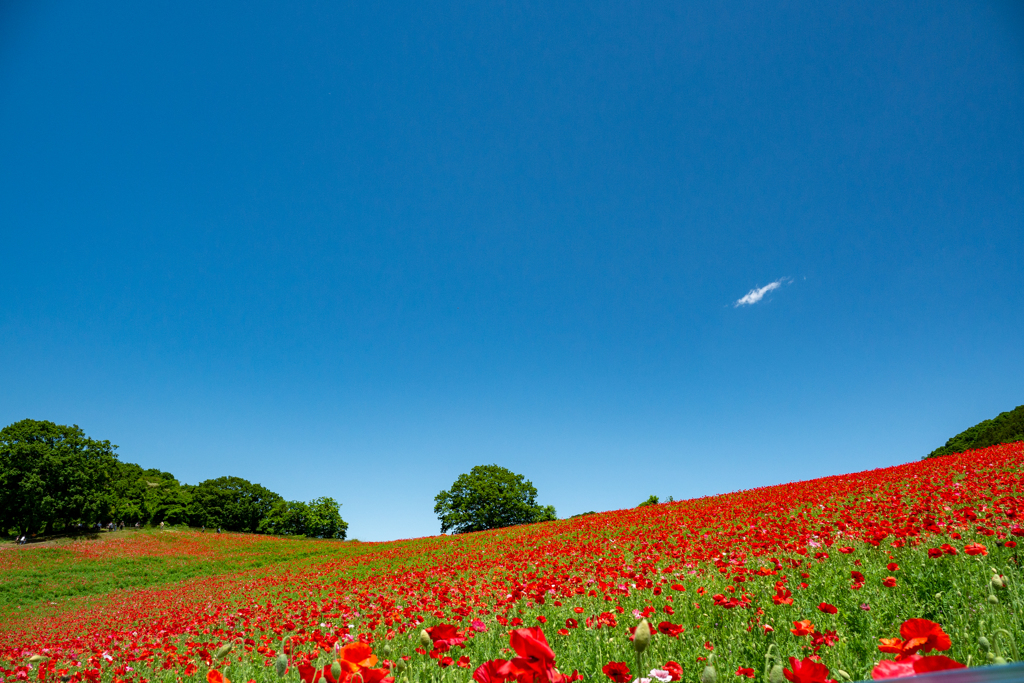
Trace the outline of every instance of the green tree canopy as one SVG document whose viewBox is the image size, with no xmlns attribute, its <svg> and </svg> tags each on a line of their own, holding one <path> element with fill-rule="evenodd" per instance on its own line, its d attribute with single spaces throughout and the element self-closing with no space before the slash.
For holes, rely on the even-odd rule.
<svg viewBox="0 0 1024 683">
<path fill-rule="evenodd" d="M 531 482 L 505 468 L 495 465 L 473 467 L 470 473 L 460 475 L 449 491 L 440 492 L 435 498 L 434 512 L 440 518 L 442 534 L 451 531 L 461 533 L 485 530 L 556 519 L 554 506 L 541 506 L 536 503 L 537 490 Z"/>
<path fill-rule="evenodd" d="M 188 521 L 186 511 L 192 499 L 187 487 L 183 487 L 172 474 L 155 469 L 144 469 L 137 464 L 118 462 L 115 475 L 109 484 L 109 519 L 122 520 L 129 523 L 158 524 L 163 521 L 173 525 Z"/>
<path fill-rule="evenodd" d="M 220 527 L 228 531 L 260 532 L 260 523 L 274 508 L 275 504 L 283 500 L 281 496 L 258 484 L 254 484 L 240 477 L 227 476 L 205 481 L 193 487 L 187 487 L 192 499 L 187 510 L 188 522 L 193 526 Z"/>
<path fill-rule="evenodd" d="M 268 515 L 261 520 L 259 532 L 280 535 L 302 535 L 315 538 L 342 539 L 346 537 L 348 524 L 342 520 L 339 510 L 340 504 L 330 497 L 320 497 L 308 503 L 297 501 L 277 501 Z"/>
<path fill-rule="evenodd" d="M 963 452 L 968 450 L 984 448 L 998 444 L 1024 440 L 1024 404 L 1011 411 L 1004 412 L 992 419 L 985 420 L 950 438 L 945 445 L 929 453 L 924 459 L 950 454 Z"/>
<path fill-rule="evenodd" d="M 31 533 L 41 530 L 49 534 L 57 527 L 69 528 L 76 523 L 92 524 L 106 512 L 108 480 L 115 474 L 117 463 L 114 445 L 109 442 L 89 439 L 78 425 L 58 425 L 52 422 L 26 419 L 0 429 L 0 531 L 15 527 L 22 533 Z"/>
</svg>

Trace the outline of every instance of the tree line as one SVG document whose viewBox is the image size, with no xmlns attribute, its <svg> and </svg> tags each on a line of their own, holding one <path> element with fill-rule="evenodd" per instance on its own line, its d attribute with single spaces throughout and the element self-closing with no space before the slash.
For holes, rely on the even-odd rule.
<svg viewBox="0 0 1024 683">
<path fill-rule="evenodd" d="M 1004 412 L 992 419 L 985 420 L 948 439 L 945 445 L 936 449 L 924 457 L 925 459 L 977 449 L 986 448 L 994 445 L 1024 440 L 1024 405 L 1017 407 L 1011 411 Z"/>
<path fill-rule="evenodd" d="M 27 419 L 0 429 L 0 533 L 35 534 L 74 533 L 108 523 L 185 525 L 254 533 L 345 539 L 348 524 L 341 519 L 338 502 L 328 496 L 307 502 L 290 501 L 262 486 L 239 477 L 225 476 L 191 485 L 179 482 L 171 473 L 119 461 L 115 444 L 87 437 L 81 427 Z"/>
</svg>

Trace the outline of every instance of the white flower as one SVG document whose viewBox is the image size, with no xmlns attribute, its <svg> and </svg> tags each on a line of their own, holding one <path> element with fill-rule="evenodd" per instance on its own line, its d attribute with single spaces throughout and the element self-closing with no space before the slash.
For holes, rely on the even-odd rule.
<svg viewBox="0 0 1024 683">
<path fill-rule="evenodd" d="M 654 669 L 650 671 L 649 676 L 663 683 L 667 683 L 671 681 L 672 677 L 670 673 L 664 670 Z"/>
</svg>

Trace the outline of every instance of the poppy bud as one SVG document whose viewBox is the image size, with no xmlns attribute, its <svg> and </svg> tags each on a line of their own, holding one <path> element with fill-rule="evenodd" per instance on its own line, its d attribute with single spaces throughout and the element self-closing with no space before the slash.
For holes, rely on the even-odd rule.
<svg viewBox="0 0 1024 683">
<path fill-rule="evenodd" d="M 335 681 L 340 680 L 342 669 L 341 665 L 339 661 L 335 660 L 331 666 L 331 674 Z"/>
<path fill-rule="evenodd" d="M 221 659 L 225 657 L 230 653 L 233 648 L 233 644 L 230 643 L 223 645 L 214 652 L 213 658 L 217 660 Z"/>
<path fill-rule="evenodd" d="M 1006 582 L 1004 578 L 998 574 L 994 574 L 992 577 L 990 582 L 993 588 L 997 589 L 1001 589 L 1006 588 Z"/>
<path fill-rule="evenodd" d="M 398 674 L 402 673 L 407 669 L 407 664 L 405 660 L 399 658 L 394 665 L 394 671 Z"/>
<path fill-rule="evenodd" d="M 998 604 L 999 600 L 997 596 L 993 594 L 990 594 L 987 599 L 990 604 Z"/>
<path fill-rule="evenodd" d="M 651 639 L 651 632 L 649 623 L 646 619 L 642 619 L 638 626 L 635 629 L 634 634 L 633 647 L 637 653 L 643 653 L 645 649 L 649 646 Z"/>
<path fill-rule="evenodd" d="M 276 672 L 279 677 L 283 677 L 287 671 L 288 665 L 288 657 L 284 653 L 280 653 L 277 657 L 275 665 Z"/>
<path fill-rule="evenodd" d="M 1000 656 L 996 656 L 992 662 L 995 665 L 1003 665 L 1007 664 L 1007 660 L 1004 657 Z"/>
<path fill-rule="evenodd" d="M 48 658 L 43 655 L 36 654 L 31 656 L 28 660 L 31 663 L 35 663 L 48 660 Z"/>
<path fill-rule="evenodd" d="M 982 651 L 987 653 L 990 649 L 990 643 L 988 639 L 984 636 L 980 636 L 977 642 Z"/>
<path fill-rule="evenodd" d="M 420 645 L 425 649 L 432 649 L 432 641 L 427 631 L 424 629 L 420 631 L 419 639 Z"/>
<path fill-rule="evenodd" d="M 850 674 L 838 668 L 835 672 L 838 677 L 843 681 L 847 682 L 851 682 L 852 678 Z"/>
<path fill-rule="evenodd" d="M 717 683 L 717 673 L 713 665 L 709 662 L 705 667 L 701 675 L 700 680 L 701 683 Z"/>
<path fill-rule="evenodd" d="M 769 683 L 785 683 L 786 679 L 784 673 L 784 668 L 782 664 L 776 663 L 771 669 L 768 676 Z"/>
</svg>

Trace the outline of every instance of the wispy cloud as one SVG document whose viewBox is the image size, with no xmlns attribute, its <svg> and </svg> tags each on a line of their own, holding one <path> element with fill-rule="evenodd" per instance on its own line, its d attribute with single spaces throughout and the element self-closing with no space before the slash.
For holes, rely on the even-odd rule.
<svg viewBox="0 0 1024 683">
<path fill-rule="evenodd" d="M 766 294 L 781 287 L 785 283 L 791 281 L 792 278 L 784 277 L 762 287 L 750 290 L 746 295 L 739 299 L 734 303 L 734 307 L 738 307 L 746 305 L 752 305 L 762 300 Z"/>
</svg>

